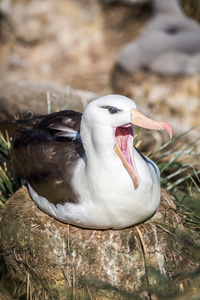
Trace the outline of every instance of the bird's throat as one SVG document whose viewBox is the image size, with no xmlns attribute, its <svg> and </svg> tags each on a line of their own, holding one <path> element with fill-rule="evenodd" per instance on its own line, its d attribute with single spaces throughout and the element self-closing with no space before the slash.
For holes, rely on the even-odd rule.
<svg viewBox="0 0 200 300">
<path fill-rule="evenodd" d="M 122 127 L 117 127 L 115 131 L 115 138 L 116 142 L 115 149 L 116 154 L 118 155 L 133 181 L 135 189 L 139 186 L 139 181 L 140 181 L 138 172 L 135 163 L 133 151 L 133 140 L 134 142 L 133 128 L 130 126 L 120 126 Z"/>
</svg>

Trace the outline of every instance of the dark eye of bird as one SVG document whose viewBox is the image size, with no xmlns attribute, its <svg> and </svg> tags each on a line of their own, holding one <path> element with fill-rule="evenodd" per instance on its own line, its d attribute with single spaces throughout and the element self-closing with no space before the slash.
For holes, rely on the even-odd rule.
<svg viewBox="0 0 200 300">
<path fill-rule="evenodd" d="M 108 110 L 110 114 L 113 114 L 118 112 L 118 109 L 114 107 L 109 107 Z"/>
</svg>

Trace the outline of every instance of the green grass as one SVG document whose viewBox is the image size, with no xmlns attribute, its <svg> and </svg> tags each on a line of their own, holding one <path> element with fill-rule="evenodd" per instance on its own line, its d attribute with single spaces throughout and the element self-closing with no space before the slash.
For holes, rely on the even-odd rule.
<svg viewBox="0 0 200 300">
<path fill-rule="evenodd" d="M 11 143 L 7 133 L 5 137 L 4 137 L 2 133 L 0 135 L 0 159 L 1 163 L 0 168 L 0 204 L 1 208 L 5 206 L 4 205 L 8 197 L 14 193 L 13 186 L 8 174 L 9 173 L 8 166 L 8 162 L 10 156 L 11 158 Z"/>
<path fill-rule="evenodd" d="M 20 187 L 21 183 L 21 178 L 17 175 L 16 170 L 16 166 L 12 151 L 11 139 L 10 138 L 6 132 L 5 137 L 0 131 L 0 210 L 3 209 L 6 202 L 9 197 Z"/>
<path fill-rule="evenodd" d="M 192 128 L 186 132 L 176 137 L 164 145 L 157 151 L 150 156 L 151 159 L 154 159 L 160 170 L 161 178 L 161 186 L 170 194 L 173 199 L 175 203 L 177 208 L 177 212 L 180 216 L 184 224 L 191 227 L 191 228 L 200 231 L 200 167 L 198 163 L 200 157 L 200 153 L 196 150 L 199 145 L 200 148 L 200 138 L 198 138 L 194 141 L 190 143 L 181 143 L 182 138 L 195 128 Z"/>
</svg>

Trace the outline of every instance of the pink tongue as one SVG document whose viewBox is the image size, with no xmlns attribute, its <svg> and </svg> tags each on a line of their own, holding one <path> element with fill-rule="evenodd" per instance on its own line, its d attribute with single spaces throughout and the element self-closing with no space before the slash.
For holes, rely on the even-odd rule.
<svg viewBox="0 0 200 300">
<path fill-rule="evenodd" d="M 133 145 L 133 141 L 134 137 L 133 136 L 133 132 L 132 127 L 119 127 L 117 128 L 115 133 L 117 145 L 118 145 L 120 149 L 127 161 L 128 162 L 131 164 L 131 157 Z"/>
<path fill-rule="evenodd" d="M 135 188 L 137 188 L 139 184 L 139 177 L 135 164 L 133 154 L 133 139 L 134 141 L 133 131 L 132 127 L 128 126 L 130 127 L 117 127 L 116 130 L 115 134 L 116 138 L 116 142 L 120 150 L 123 155 L 129 166 L 128 169 L 126 166 L 128 172 L 133 180 Z"/>
</svg>

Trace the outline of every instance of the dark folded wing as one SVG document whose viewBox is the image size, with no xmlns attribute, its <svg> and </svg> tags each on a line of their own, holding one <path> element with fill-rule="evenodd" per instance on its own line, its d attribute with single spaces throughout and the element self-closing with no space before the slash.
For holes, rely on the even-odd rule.
<svg viewBox="0 0 200 300">
<path fill-rule="evenodd" d="M 28 182 L 31 186 L 39 195 L 44 197 L 54 204 L 69 202 L 77 202 L 76 197 L 71 182 L 74 169 L 79 159 L 84 159 L 84 151 L 80 136 L 80 128 L 81 114 L 73 111 L 61 111 L 61 112 L 26 120 L 18 121 L 19 127 L 15 135 L 13 143 L 14 154 L 19 166 Z"/>
</svg>

